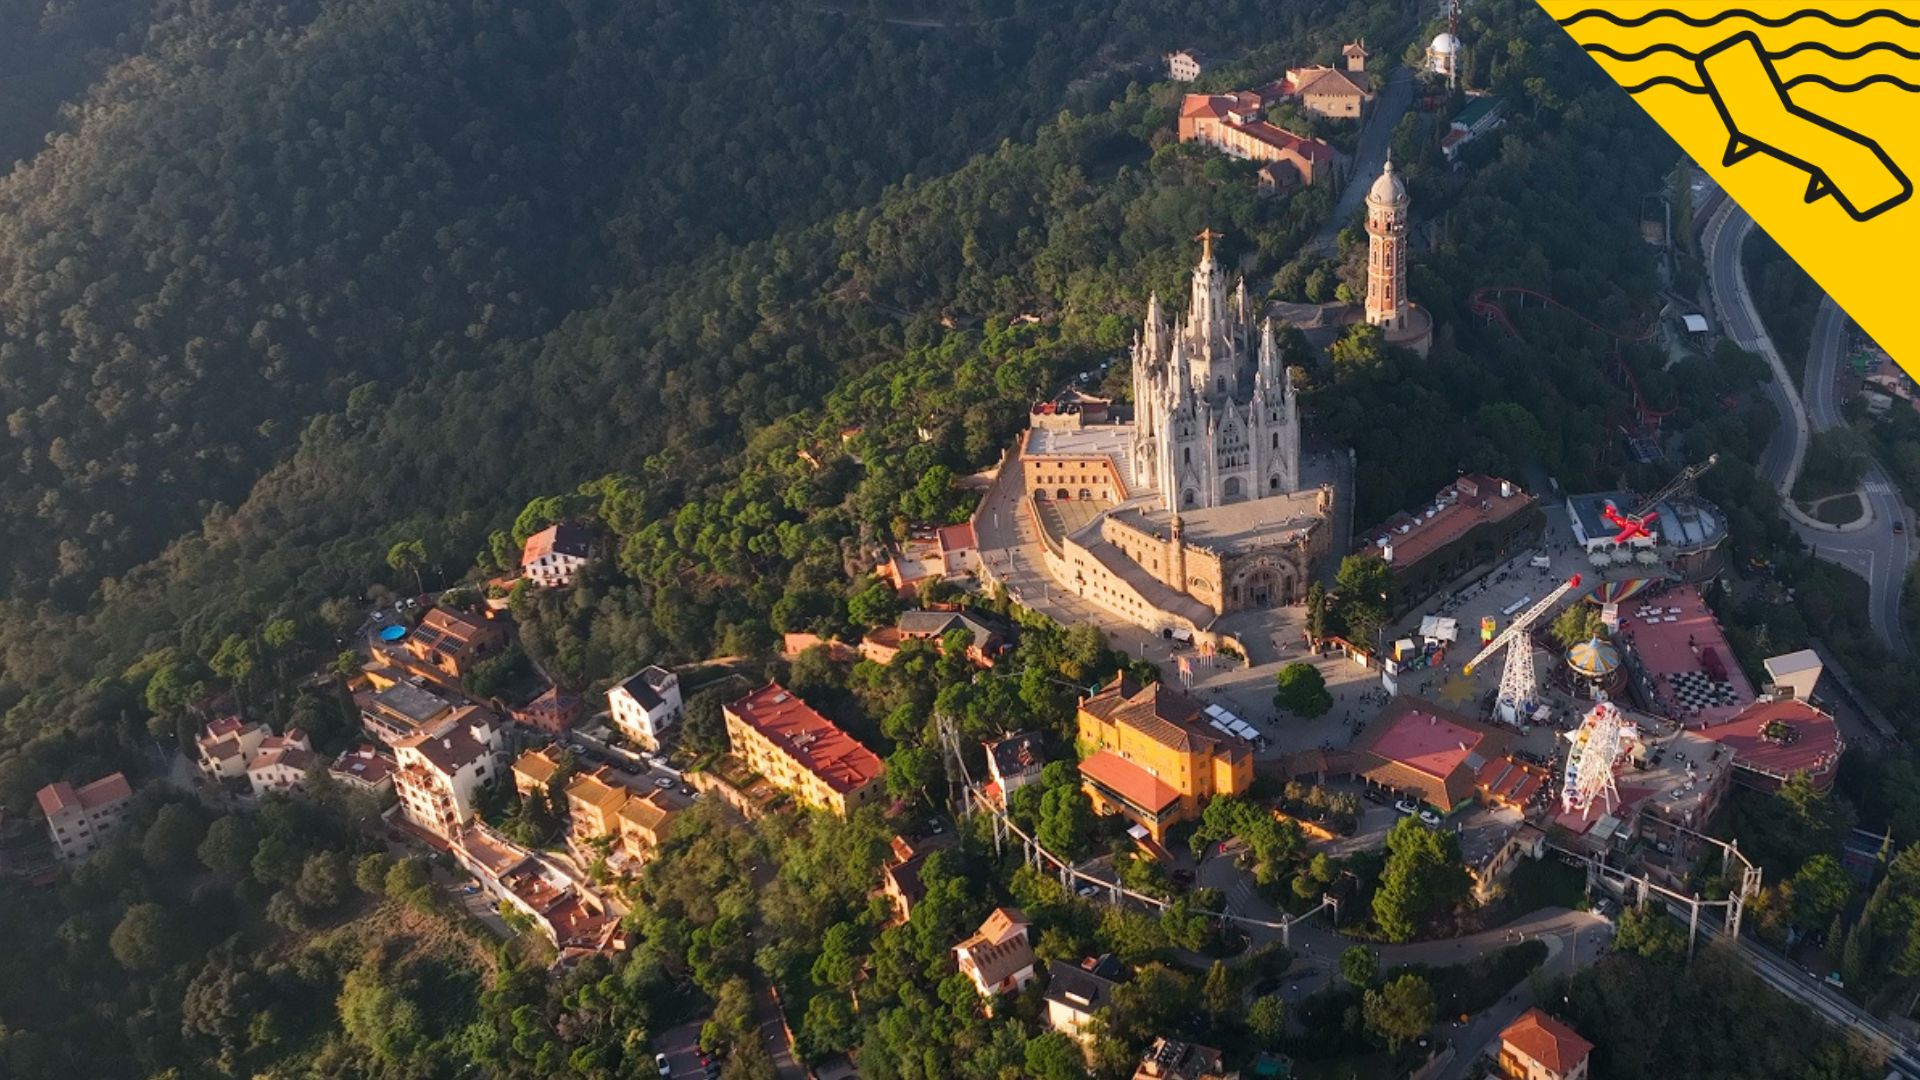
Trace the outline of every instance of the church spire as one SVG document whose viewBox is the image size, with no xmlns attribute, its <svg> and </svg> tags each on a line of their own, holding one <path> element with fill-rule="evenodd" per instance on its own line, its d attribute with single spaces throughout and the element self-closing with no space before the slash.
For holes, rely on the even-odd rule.
<svg viewBox="0 0 1920 1080">
<path fill-rule="evenodd" d="M 1260 343 L 1258 355 L 1257 378 L 1260 384 L 1275 391 L 1284 391 L 1285 383 L 1285 374 L 1281 367 L 1278 350 L 1275 343 L 1272 318 L 1269 317 L 1262 322 Z"/>
</svg>

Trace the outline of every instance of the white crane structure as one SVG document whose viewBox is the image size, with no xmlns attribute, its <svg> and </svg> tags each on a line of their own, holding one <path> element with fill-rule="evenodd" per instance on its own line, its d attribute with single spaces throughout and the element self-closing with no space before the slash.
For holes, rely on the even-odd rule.
<svg viewBox="0 0 1920 1080">
<path fill-rule="evenodd" d="M 1570 744 L 1563 777 L 1562 800 L 1563 810 L 1588 817 L 1597 804 L 1604 812 L 1610 812 L 1617 801 L 1614 773 L 1628 740 L 1637 736 L 1637 727 L 1624 719 L 1618 707 L 1609 701 L 1601 699 L 1587 715 L 1577 729 L 1567 734 Z"/>
<path fill-rule="evenodd" d="M 1499 651 L 1506 649 L 1507 655 L 1499 685 L 1497 707 L 1502 720 L 1516 725 L 1533 707 L 1539 685 L 1530 634 L 1532 626 L 1570 592 L 1578 588 L 1582 580 L 1578 573 L 1518 616 L 1478 654 L 1463 666 L 1462 674 L 1468 676 Z"/>
</svg>

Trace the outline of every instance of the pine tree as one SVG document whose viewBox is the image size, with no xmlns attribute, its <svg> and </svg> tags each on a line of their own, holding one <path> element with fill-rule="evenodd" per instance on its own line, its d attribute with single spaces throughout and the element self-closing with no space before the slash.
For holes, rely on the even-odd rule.
<svg viewBox="0 0 1920 1080">
<path fill-rule="evenodd" d="M 1232 1014 L 1238 1004 L 1238 995 L 1232 975 L 1223 962 L 1216 960 L 1212 965 L 1203 986 L 1203 1000 L 1205 1008 L 1217 1021 Z"/>
</svg>

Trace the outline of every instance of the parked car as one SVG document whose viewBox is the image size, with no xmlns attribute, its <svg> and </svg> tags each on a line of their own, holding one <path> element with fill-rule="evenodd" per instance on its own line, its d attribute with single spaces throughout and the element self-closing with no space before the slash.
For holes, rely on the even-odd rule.
<svg viewBox="0 0 1920 1080">
<path fill-rule="evenodd" d="M 669 777 L 662 776 L 655 778 L 654 783 L 656 787 L 665 790 L 673 787 L 674 781 Z"/>
<path fill-rule="evenodd" d="M 939 835 L 944 833 L 945 827 L 939 818 L 935 817 L 928 818 L 925 824 L 928 831 L 931 835 Z"/>
<path fill-rule="evenodd" d="M 672 1073 L 672 1068 L 668 1057 L 663 1053 L 656 1053 L 655 1062 L 658 1075 L 662 1077 L 671 1077 Z"/>
<path fill-rule="evenodd" d="M 1904 533 L 1904 522 L 1897 518 L 1893 521 L 1892 528 L 1892 532 L 1896 535 L 1900 535 Z"/>
<path fill-rule="evenodd" d="M 1084 898 L 1090 898 L 1097 895 L 1099 891 L 1097 887 L 1090 883 L 1083 882 L 1074 890 L 1078 895 Z"/>
<path fill-rule="evenodd" d="M 1440 815 L 1431 809 L 1423 809 L 1419 811 L 1418 817 L 1421 822 L 1431 828 L 1438 828 L 1442 823 L 1442 819 Z"/>
<path fill-rule="evenodd" d="M 1412 815 L 1417 813 L 1419 808 L 1418 804 L 1412 800 L 1407 798 L 1398 799 L 1394 804 L 1394 809 L 1399 813 L 1403 815 Z"/>
<path fill-rule="evenodd" d="M 1368 787 L 1362 793 L 1362 797 L 1368 801 L 1377 805 L 1386 805 L 1389 800 L 1385 794 L 1374 788 Z"/>
<path fill-rule="evenodd" d="M 1171 872 L 1172 881 L 1182 886 L 1192 886 L 1195 880 L 1195 875 L 1193 871 L 1184 869 L 1177 869 Z"/>
</svg>

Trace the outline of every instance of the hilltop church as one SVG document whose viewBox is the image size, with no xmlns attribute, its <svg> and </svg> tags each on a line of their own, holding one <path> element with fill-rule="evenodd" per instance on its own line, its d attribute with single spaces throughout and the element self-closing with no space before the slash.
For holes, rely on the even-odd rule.
<svg viewBox="0 0 1920 1080">
<path fill-rule="evenodd" d="M 1272 322 L 1259 317 L 1242 281 L 1231 284 L 1212 251 L 1216 233 L 1201 233 L 1201 259 L 1192 271 L 1186 312 L 1170 322 L 1156 294 L 1132 349 L 1134 408 L 1132 423 L 1085 423 L 1083 413 L 1049 404 L 1036 407 L 1032 423 L 1013 458 L 1029 511 L 1040 525 L 1049 574 L 1060 586 L 1145 628 L 1168 632 L 1204 631 L 1220 614 L 1290 604 L 1303 597 L 1316 564 L 1330 550 L 1333 491 L 1330 467 L 1311 477 L 1302 455 L 1297 395 L 1275 344 Z"/>
</svg>

